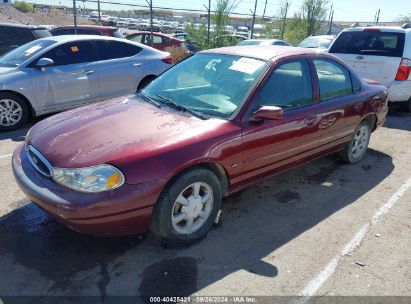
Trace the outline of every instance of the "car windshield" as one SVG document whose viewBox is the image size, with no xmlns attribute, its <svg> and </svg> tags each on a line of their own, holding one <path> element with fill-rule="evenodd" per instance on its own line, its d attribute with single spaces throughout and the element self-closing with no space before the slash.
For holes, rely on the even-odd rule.
<svg viewBox="0 0 411 304">
<path fill-rule="evenodd" d="M 28 59 L 33 57 L 44 49 L 55 43 L 57 41 L 49 40 L 35 40 L 11 51 L 0 58 L 0 67 L 17 67 L 19 66 Z"/>
<path fill-rule="evenodd" d="M 214 117 L 223 118 L 228 118 L 238 107 L 247 95 L 266 65 L 265 61 L 245 57 L 219 54 L 196 54 L 180 63 L 163 74 L 156 79 L 142 91 L 144 95 L 151 99 L 161 103 L 165 100 L 172 101 L 178 105 L 194 111 Z"/>
<path fill-rule="evenodd" d="M 316 37 L 309 37 L 305 39 L 298 45 L 298 47 L 307 48 L 316 48 L 327 49 L 330 45 L 332 41 L 332 39 Z"/>
</svg>

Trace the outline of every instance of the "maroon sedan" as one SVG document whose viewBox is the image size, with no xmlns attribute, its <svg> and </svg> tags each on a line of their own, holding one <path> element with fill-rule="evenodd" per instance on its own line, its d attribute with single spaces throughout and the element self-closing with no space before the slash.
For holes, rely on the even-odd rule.
<svg viewBox="0 0 411 304">
<path fill-rule="evenodd" d="M 207 233 L 218 215 L 222 198 L 259 180 L 336 151 L 345 162 L 355 163 L 361 160 L 366 152 L 372 131 L 384 123 L 387 112 L 387 92 L 385 87 L 376 82 L 362 80 L 341 61 L 330 55 L 307 49 L 280 47 L 245 46 L 216 49 L 198 53 L 167 71 L 136 95 L 109 100 L 56 115 L 41 121 L 30 130 L 24 143 L 14 152 L 12 164 L 16 179 L 21 188 L 32 201 L 50 215 L 74 230 L 93 235 L 114 236 L 145 232 L 149 228 L 165 242 L 174 245 L 186 244 L 198 239 Z"/>
<path fill-rule="evenodd" d="M 181 40 L 166 34 L 141 31 L 142 32 L 137 32 L 126 36 L 127 39 L 136 42 L 144 44 L 152 47 L 159 50 L 164 51 L 168 47 L 173 47 L 171 46 L 180 47 L 185 47 L 185 43 L 184 40 Z"/>
</svg>

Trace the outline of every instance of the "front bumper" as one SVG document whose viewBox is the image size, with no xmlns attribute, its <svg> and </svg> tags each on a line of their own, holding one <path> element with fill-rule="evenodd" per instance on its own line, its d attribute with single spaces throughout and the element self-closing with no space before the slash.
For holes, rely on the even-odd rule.
<svg viewBox="0 0 411 304">
<path fill-rule="evenodd" d="M 13 172 L 18 185 L 31 201 L 57 220 L 72 229 L 87 234 L 105 236 L 117 236 L 143 233 L 147 232 L 151 219 L 153 207 L 166 184 L 167 180 L 156 181 L 132 185 L 126 184 L 116 189 L 98 193 L 83 193 L 70 190 L 39 174 L 31 165 L 22 143 L 14 152 L 12 162 Z"/>
</svg>

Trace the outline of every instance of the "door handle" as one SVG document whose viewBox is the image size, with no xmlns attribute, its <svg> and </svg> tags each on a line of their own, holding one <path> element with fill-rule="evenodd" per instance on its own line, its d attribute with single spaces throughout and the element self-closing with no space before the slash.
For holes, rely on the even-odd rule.
<svg viewBox="0 0 411 304">
<path fill-rule="evenodd" d="M 304 120 L 305 125 L 309 126 L 310 127 L 314 125 L 317 119 L 317 116 L 316 115 L 312 115 L 308 117 Z"/>
<path fill-rule="evenodd" d="M 363 105 L 363 103 L 361 102 L 356 104 L 355 103 L 354 107 L 356 111 L 360 111 L 362 109 Z"/>
<path fill-rule="evenodd" d="M 143 64 L 141 63 L 135 63 L 131 65 L 133 66 L 132 67 L 138 68 L 139 67 Z"/>
<path fill-rule="evenodd" d="M 90 75 L 94 73 L 96 71 L 92 70 L 89 70 L 85 71 L 86 76 L 87 75 Z"/>
</svg>

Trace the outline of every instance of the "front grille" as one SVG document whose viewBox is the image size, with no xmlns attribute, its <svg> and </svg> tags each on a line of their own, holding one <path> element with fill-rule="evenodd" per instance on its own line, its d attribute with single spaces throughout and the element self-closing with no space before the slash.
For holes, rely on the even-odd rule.
<svg viewBox="0 0 411 304">
<path fill-rule="evenodd" d="M 52 167 L 51 165 L 45 157 L 35 148 L 31 145 L 27 145 L 26 148 L 27 155 L 30 162 L 34 169 L 42 175 L 47 177 L 51 177 L 51 173 Z"/>
</svg>

